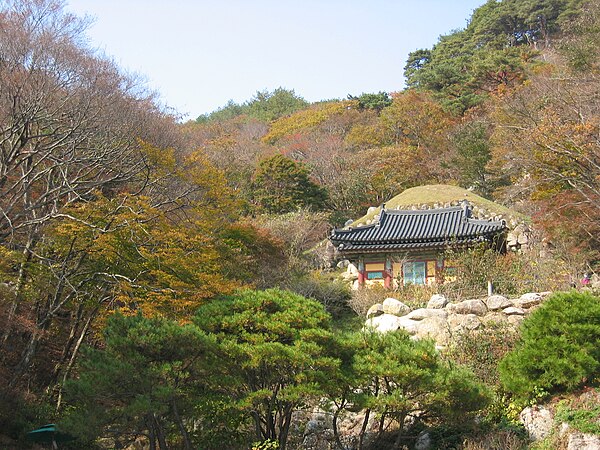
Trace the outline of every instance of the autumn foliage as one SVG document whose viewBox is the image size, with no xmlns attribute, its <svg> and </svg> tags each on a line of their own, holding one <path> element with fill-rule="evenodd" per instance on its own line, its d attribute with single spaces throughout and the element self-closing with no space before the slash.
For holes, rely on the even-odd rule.
<svg viewBox="0 0 600 450">
<path fill-rule="evenodd" d="M 63 418 L 88 445 L 102 435 L 117 447 L 142 438 L 163 449 L 169 441 L 182 448 L 222 448 L 224 436 L 245 449 L 251 436 L 272 445 L 286 446 L 293 411 L 329 396 L 338 415 L 359 405 L 378 417 L 377 444 L 413 445 L 397 433 L 389 443 L 388 425 L 404 431 L 411 423 L 460 426 L 460 413 L 472 417 L 488 395 L 469 375 L 440 361 L 429 343 L 415 343 L 404 336 L 337 336 L 323 307 L 344 311 L 349 289 L 337 282 L 325 242 L 329 230 L 363 215 L 367 207 L 380 205 L 407 188 L 428 184 L 456 184 L 530 216 L 540 259 L 513 254 L 501 259 L 515 269 L 505 283 L 516 296 L 519 286 L 551 285 L 533 269 L 516 284 L 515 279 L 522 267 L 550 268 L 555 278 L 600 270 L 600 97 L 598 37 L 600 9 L 596 3 L 577 0 L 491 0 L 475 10 L 466 28 L 441 36 L 433 48 L 411 52 L 405 67 L 407 87 L 396 92 L 362 93 L 311 104 L 291 89 L 260 90 L 246 103 L 230 103 L 193 121 L 181 124 L 142 83 L 90 47 L 84 32 L 87 22 L 69 13 L 61 0 L 7 0 L 0 7 L 0 394 L 0 425 L 15 443 L 44 418 Z M 522 398 L 531 394 L 539 368 L 523 357 L 540 351 L 533 345 L 538 319 L 550 324 L 567 303 L 579 302 L 591 312 L 590 297 L 566 294 L 533 317 L 516 352 L 503 363 L 516 374 L 503 376 L 506 387 Z M 551 367 L 536 382 L 549 391 L 575 388 L 592 378 L 595 354 L 590 350 L 573 362 L 574 378 Z M 489 273 L 485 255 L 470 251 L 465 257 L 483 280 Z M 96 416 L 84 420 L 68 414 L 74 407 Z M 112 438 L 107 430 L 124 425 Z M 280 290 L 285 287 L 314 300 Z"/>
</svg>

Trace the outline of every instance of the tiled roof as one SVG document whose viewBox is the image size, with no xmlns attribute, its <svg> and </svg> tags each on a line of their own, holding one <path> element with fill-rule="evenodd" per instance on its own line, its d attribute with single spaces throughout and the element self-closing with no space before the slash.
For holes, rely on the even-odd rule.
<svg viewBox="0 0 600 450">
<path fill-rule="evenodd" d="M 466 205 L 447 208 L 423 210 L 390 210 L 382 209 L 378 223 L 347 229 L 336 229 L 331 232 L 330 241 L 341 251 L 366 251 L 423 248 L 440 248 L 452 244 L 465 244 L 492 239 L 506 229 L 505 221 L 495 221 L 479 220 L 470 218 L 470 208 Z"/>
</svg>

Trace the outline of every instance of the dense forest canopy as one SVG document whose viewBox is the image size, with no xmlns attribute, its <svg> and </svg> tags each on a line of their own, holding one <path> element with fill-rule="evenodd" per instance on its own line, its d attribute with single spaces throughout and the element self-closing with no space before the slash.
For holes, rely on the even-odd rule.
<svg viewBox="0 0 600 450">
<path fill-rule="evenodd" d="M 354 317 L 347 304 L 353 294 L 336 277 L 323 242 L 328 232 L 409 188 L 430 184 L 457 185 L 529 216 L 555 272 L 553 281 L 564 282 L 566 266 L 573 273 L 600 269 L 600 53 L 598 48 L 600 5 L 582 0 L 490 0 L 475 10 L 466 27 L 441 36 L 432 49 L 415 49 L 405 63 L 406 88 L 397 92 L 351 93 L 345 98 L 310 103 L 288 88 L 260 92 L 242 104 L 231 102 L 190 122 L 180 123 L 140 81 L 91 48 L 85 35 L 87 22 L 71 14 L 61 0 L 6 0 L 0 4 L 0 426 L 9 446 L 27 446 L 24 432 L 55 420 L 86 446 L 126 445 L 143 438 L 154 448 L 247 448 L 254 440 L 285 448 L 292 432 L 292 414 L 328 399 L 335 419 L 358 409 L 368 411 L 356 444 L 362 449 L 370 415 L 377 418 L 371 429 L 378 445 L 396 446 L 415 441 L 403 432 L 429 426 L 473 432 L 481 416 L 498 423 L 511 418 L 507 397 L 531 402 L 537 387 L 505 374 L 507 390 L 476 376 L 436 351 L 431 341 L 415 342 L 402 333 L 382 336 L 352 331 Z M 540 284 L 542 262 L 485 256 L 478 260 L 480 272 L 522 271 Z M 578 380 L 554 384 L 541 376 L 548 393 L 577 389 L 597 371 L 597 352 L 581 343 L 587 353 Z M 522 374 L 537 371 L 518 352 L 539 351 L 527 338 L 538 329 L 534 322 L 504 367 L 516 366 Z M 590 297 L 558 297 L 549 312 L 580 300 L 592 322 L 598 311 Z M 343 445 L 334 425 L 336 446 Z M 491 378 L 498 380 L 496 359 Z M 578 317 L 568 316 L 578 330 Z"/>
</svg>

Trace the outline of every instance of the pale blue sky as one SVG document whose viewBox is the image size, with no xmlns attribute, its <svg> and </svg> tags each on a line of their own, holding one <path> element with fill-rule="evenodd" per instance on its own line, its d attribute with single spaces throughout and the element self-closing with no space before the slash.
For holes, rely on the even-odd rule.
<svg viewBox="0 0 600 450">
<path fill-rule="evenodd" d="M 364 92 L 397 91 L 404 88 L 403 68 L 409 52 L 419 48 L 431 47 L 440 35 L 465 26 L 472 10 L 483 4 L 485 0 L 186 0 L 67 0 L 69 10 L 79 15 L 88 14 L 96 19 L 88 33 L 92 44 L 114 58 L 122 68 L 145 75 L 150 87 L 157 90 L 165 103 L 189 119 L 224 106 L 230 98 L 239 103 L 250 99 L 256 91 L 281 87 L 292 89 L 309 101 L 345 97 L 349 94 L 358 95 Z"/>
</svg>

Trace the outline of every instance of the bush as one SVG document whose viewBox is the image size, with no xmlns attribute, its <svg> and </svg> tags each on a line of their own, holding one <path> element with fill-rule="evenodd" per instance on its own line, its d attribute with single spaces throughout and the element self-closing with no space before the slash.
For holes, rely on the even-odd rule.
<svg viewBox="0 0 600 450">
<path fill-rule="evenodd" d="M 5 440 L 0 439 L 0 447 L 5 448 L 3 445 L 7 445 L 7 441 L 10 439 L 10 448 L 30 448 L 31 442 L 26 441 L 26 433 L 46 423 L 51 423 L 55 416 L 54 409 L 47 400 L 40 400 L 30 397 L 26 398 L 14 390 L 4 386 L 0 390 L 0 438 L 4 438 Z"/>
<path fill-rule="evenodd" d="M 411 284 L 403 285 L 400 279 L 399 284 L 391 296 L 404 303 L 414 309 L 426 307 L 426 306 L 432 295 L 440 293 L 440 285 L 419 285 Z"/>
<path fill-rule="evenodd" d="M 365 318 L 367 312 L 371 306 L 377 303 L 382 303 L 384 299 L 392 295 L 391 291 L 382 287 L 382 286 L 375 285 L 367 288 L 363 288 L 353 291 L 352 292 L 348 303 L 352 310 L 358 315 Z"/>
<path fill-rule="evenodd" d="M 323 272 L 315 271 L 303 276 L 295 277 L 287 283 L 287 289 L 305 297 L 313 299 L 319 302 L 325 307 L 326 311 L 336 317 L 342 314 L 348 310 L 348 302 L 351 297 L 350 289 L 346 283 L 336 278 L 328 277 Z"/>
<path fill-rule="evenodd" d="M 568 288 L 567 277 L 563 276 L 560 264 L 556 261 L 540 259 L 534 252 L 521 254 L 500 254 L 493 250 L 482 247 L 466 251 L 448 251 L 445 256 L 445 261 L 452 261 L 456 280 L 439 286 L 439 292 L 455 300 L 486 295 L 488 280 L 493 282 L 495 292 L 506 296 L 519 295 L 525 292 L 538 292 L 550 290 L 558 290 Z"/>
<path fill-rule="evenodd" d="M 521 329 L 522 335 L 515 349 L 500 362 L 500 378 L 507 390 L 515 395 L 517 399 L 528 400 L 541 390 L 551 394 L 563 392 L 571 392 L 587 383 L 591 383 L 597 378 L 600 367 L 600 298 L 587 293 L 573 291 L 554 295 L 524 321 Z"/>
<path fill-rule="evenodd" d="M 529 439 L 521 433 L 513 430 L 499 430 L 487 433 L 483 436 L 466 439 L 461 446 L 462 450 L 522 450 L 528 448 Z"/>
<path fill-rule="evenodd" d="M 404 445 L 410 445 L 423 426 L 444 426 L 449 428 L 465 430 L 475 423 L 475 419 L 489 401 L 489 391 L 467 369 L 443 362 L 432 340 L 413 340 L 407 333 L 398 331 L 393 333 L 362 332 L 348 335 L 340 343 L 339 358 L 343 361 L 341 372 L 331 374 L 329 384 L 329 398 L 334 404 L 334 435 L 339 438 L 336 419 L 344 411 L 366 410 L 358 438 L 359 444 L 368 434 L 373 448 L 400 448 Z M 372 424 L 367 427 L 370 418 L 376 417 Z M 338 438 L 338 448 L 342 446 Z"/>
<path fill-rule="evenodd" d="M 488 323 L 483 330 L 467 330 L 458 334 L 445 354 L 447 358 L 459 364 L 466 366 L 473 371 L 477 378 L 491 387 L 498 388 L 500 384 L 498 368 L 498 362 L 508 352 L 514 348 L 517 339 L 518 333 L 514 328 L 505 323 Z"/>
</svg>

